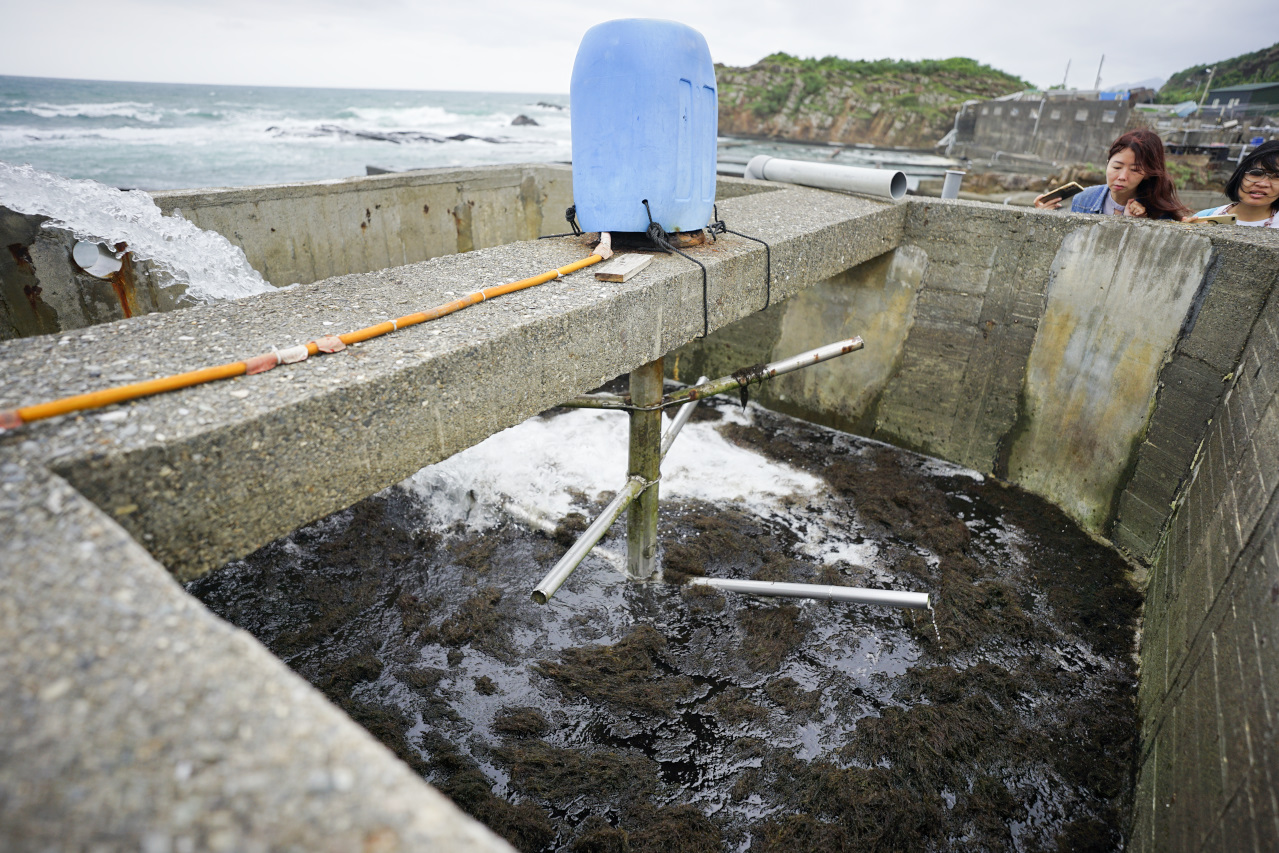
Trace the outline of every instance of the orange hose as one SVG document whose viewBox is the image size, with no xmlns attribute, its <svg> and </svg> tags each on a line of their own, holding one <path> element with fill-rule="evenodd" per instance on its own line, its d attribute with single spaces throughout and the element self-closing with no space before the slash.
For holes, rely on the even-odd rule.
<svg viewBox="0 0 1279 853">
<path fill-rule="evenodd" d="M 58 399 L 53 401 L 0 412 L 0 430 L 14 428 L 22 424 L 79 411 L 95 409 L 122 402 L 241 375 L 248 369 L 245 360 Z M 561 268 L 518 281 L 479 290 L 440 306 L 337 336 L 346 345 L 357 343 L 410 326 L 442 317 L 491 298 L 542 284 L 594 264 L 603 259 L 601 255 L 594 254 Z M 316 342 L 311 340 L 306 346 L 309 357 L 321 352 Z"/>
</svg>

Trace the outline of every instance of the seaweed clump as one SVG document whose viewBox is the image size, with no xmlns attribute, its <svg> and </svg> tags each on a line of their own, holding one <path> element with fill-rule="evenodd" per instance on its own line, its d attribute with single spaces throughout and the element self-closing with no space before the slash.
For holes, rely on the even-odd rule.
<svg viewBox="0 0 1279 853">
<path fill-rule="evenodd" d="M 622 713 L 637 712 L 666 715 L 673 711 L 676 701 L 690 692 L 694 683 L 689 677 L 666 675 L 660 667 L 667 649 L 667 639 L 649 625 L 639 625 L 614 645 L 595 645 L 564 649 L 559 662 L 542 660 L 533 666 L 536 672 L 554 681 L 563 691 L 608 705 Z"/>
<path fill-rule="evenodd" d="M 786 656 L 796 648 L 804 639 L 807 629 L 800 617 L 800 608 L 791 604 L 781 604 L 776 606 L 747 609 L 742 611 L 740 620 L 745 636 L 742 649 L 749 666 L 758 671 L 775 671 Z"/>
</svg>

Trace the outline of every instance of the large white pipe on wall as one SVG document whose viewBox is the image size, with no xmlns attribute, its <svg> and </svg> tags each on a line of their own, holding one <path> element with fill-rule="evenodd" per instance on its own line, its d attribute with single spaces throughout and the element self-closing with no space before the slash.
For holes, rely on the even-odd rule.
<svg viewBox="0 0 1279 853">
<path fill-rule="evenodd" d="M 903 198 L 907 189 L 907 179 L 903 172 L 895 170 L 865 168 L 776 158 L 765 155 L 758 155 L 750 160 L 743 175 L 747 179 L 766 180 L 834 190 L 842 190 L 896 200 Z"/>
</svg>

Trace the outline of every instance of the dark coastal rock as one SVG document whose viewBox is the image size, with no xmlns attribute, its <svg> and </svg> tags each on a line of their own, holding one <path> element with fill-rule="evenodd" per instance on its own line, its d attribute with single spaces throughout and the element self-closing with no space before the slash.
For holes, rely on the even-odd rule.
<svg viewBox="0 0 1279 853">
<path fill-rule="evenodd" d="M 521 114 L 511 121 L 511 126 L 538 126 L 538 122 L 525 115 Z"/>
</svg>

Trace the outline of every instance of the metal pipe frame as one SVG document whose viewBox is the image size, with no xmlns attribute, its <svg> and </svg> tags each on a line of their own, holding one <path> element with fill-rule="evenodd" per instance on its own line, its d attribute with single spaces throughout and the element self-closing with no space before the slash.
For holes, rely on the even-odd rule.
<svg viewBox="0 0 1279 853">
<path fill-rule="evenodd" d="M 709 587 L 758 596 L 814 599 L 915 609 L 931 609 L 930 595 L 926 593 L 910 592 L 824 585 L 695 577 L 688 580 L 688 584 Z"/>
<path fill-rule="evenodd" d="M 564 407 L 609 409 L 626 411 L 667 408 L 751 385 L 862 349 L 865 345 L 860 335 L 852 338 L 823 346 L 779 361 L 740 370 L 731 375 L 685 388 L 663 397 L 659 403 L 647 406 L 634 403 L 631 394 L 626 396 L 607 394 L 583 395 L 560 404 Z"/>
<path fill-rule="evenodd" d="M 625 485 L 597 518 L 543 579 L 531 594 L 535 603 L 546 604 L 558 589 L 611 527 L 624 510 L 644 489 L 647 484 L 640 478 L 630 478 Z M 663 437 L 659 455 L 664 459 L 678 434 L 691 416 L 697 401 L 692 401 L 681 409 Z M 698 381 L 705 381 L 705 376 Z"/>
<path fill-rule="evenodd" d="M 684 405 L 678 412 L 672 423 L 663 437 L 660 450 L 660 456 L 664 460 L 676 437 L 690 418 L 698 401 L 691 401 L 691 404 Z M 707 377 L 703 376 L 698 379 L 699 384 L 706 382 Z"/>
</svg>

